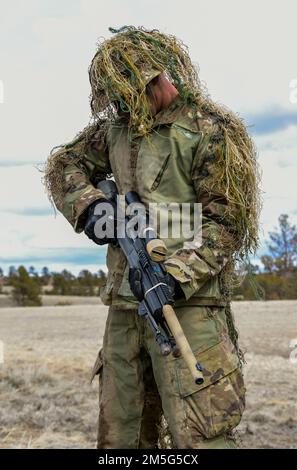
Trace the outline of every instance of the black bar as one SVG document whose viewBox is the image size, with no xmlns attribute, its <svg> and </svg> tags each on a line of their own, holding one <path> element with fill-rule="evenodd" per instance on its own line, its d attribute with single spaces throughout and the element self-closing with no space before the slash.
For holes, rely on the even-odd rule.
<svg viewBox="0 0 297 470">
<path fill-rule="evenodd" d="M 270 464 L 276 467 L 291 468 L 286 466 L 293 464 L 297 455 L 293 449 L 257 449 L 251 450 L 247 449 L 231 450 L 196 450 L 188 449 L 158 450 L 82 450 L 76 449 L 70 450 L 45 449 L 47 450 L 35 449 L 19 449 L 15 450 L 0 450 L 0 460 L 1 468 L 10 468 L 7 466 L 16 465 L 16 468 L 23 468 L 27 465 L 34 468 L 42 468 L 45 466 L 49 468 L 58 465 L 65 465 L 65 468 L 93 468 L 112 467 L 133 469 L 143 465 L 143 468 L 147 468 L 147 465 L 155 465 L 159 466 L 174 465 L 183 465 L 200 468 L 208 468 L 221 467 L 225 465 L 230 469 L 237 465 L 241 468 L 244 462 L 244 467 L 253 469 L 254 465 L 263 465 L 264 469 Z"/>
</svg>

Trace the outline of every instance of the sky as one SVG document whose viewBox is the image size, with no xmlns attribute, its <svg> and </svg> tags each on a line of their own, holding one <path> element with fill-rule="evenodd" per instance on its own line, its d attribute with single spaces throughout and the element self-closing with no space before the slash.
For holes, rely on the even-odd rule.
<svg viewBox="0 0 297 470">
<path fill-rule="evenodd" d="M 70 140 L 88 123 L 90 117 L 88 67 L 94 53 L 98 39 L 109 37 L 108 26 L 132 25 L 158 29 L 175 35 L 188 45 L 191 57 L 199 69 L 200 77 L 206 84 L 212 98 L 239 113 L 244 118 L 255 141 L 262 173 L 263 207 L 261 218 L 261 234 L 262 246 L 259 253 L 264 253 L 268 232 L 275 228 L 280 213 L 288 213 L 292 222 L 297 222 L 297 70 L 296 56 L 297 30 L 296 26 L 297 4 L 294 0 L 271 1 L 215 0 L 201 1 L 111 0 L 107 1 L 93 0 L 0 0 L 0 221 L 0 266 L 6 270 L 11 265 L 33 265 L 39 269 L 46 265 L 52 270 L 69 269 L 75 273 L 83 269 L 97 270 L 105 266 L 105 249 L 92 244 L 83 234 L 76 234 L 63 216 L 54 212 L 45 193 L 38 168 L 45 160 L 52 147 Z"/>
</svg>

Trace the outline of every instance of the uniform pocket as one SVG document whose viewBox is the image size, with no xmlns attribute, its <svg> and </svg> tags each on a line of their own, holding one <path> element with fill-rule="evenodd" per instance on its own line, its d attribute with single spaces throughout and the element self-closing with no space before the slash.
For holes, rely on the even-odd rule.
<svg viewBox="0 0 297 470">
<path fill-rule="evenodd" d="M 168 155 L 164 155 L 162 160 L 161 167 L 153 182 L 151 187 L 151 191 L 155 191 L 158 187 L 165 171 L 168 165 L 170 156 L 170 153 L 166 154 Z"/>
<path fill-rule="evenodd" d="M 185 411 L 187 425 L 206 438 L 211 438 L 227 432 L 231 430 L 238 425 L 242 416 L 245 405 L 245 389 L 242 375 L 238 365 L 238 359 L 236 354 L 226 348 L 225 342 L 221 342 L 216 345 L 203 352 L 196 355 L 197 359 L 203 367 L 204 383 L 199 386 L 194 383 L 190 374 L 184 364 L 178 363 L 176 370 L 179 396 L 184 399 Z"/>
<path fill-rule="evenodd" d="M 166 170 L 169 165 L 171 154 L 170 150 L 168 148 L 163 148 L 147 147 L 145 143 L 141 147 L 137 158 L 136 175 L 137 180 L 141 186 L 141 194 L 147 195 L 156 190 L 159 186 L 162 180 L 164 174 Z"/>
</svg>

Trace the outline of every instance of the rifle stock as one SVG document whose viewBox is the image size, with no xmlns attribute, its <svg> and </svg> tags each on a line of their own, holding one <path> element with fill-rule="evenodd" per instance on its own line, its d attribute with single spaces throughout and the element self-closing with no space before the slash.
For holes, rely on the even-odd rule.
<svg viewBox="0 0 297 470">
<path fill-rule="evenodd" d="M 196 384 L 199 385 L 203 383 L 204 379 L 203 380 L 202 368 L 200 364 L 198 363 L 187 339 L 183 331 L 179 321 L 176 315 L 174 310 L 171 305 L 164 305 L 163 310 L 163 314 L 168 325 L 176 341 L 177 345 L 186 364 Z"/>
</svg>

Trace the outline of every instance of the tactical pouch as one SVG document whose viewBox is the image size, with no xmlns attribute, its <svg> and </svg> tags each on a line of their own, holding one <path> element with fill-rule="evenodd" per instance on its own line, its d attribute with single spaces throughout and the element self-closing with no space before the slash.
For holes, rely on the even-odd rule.
<svg viewBox="0 0 297 470">
<path fill-rule="evenodd" d="M 236 355 L 226 349 L 224 342 L 220 342 L 214 346 L 200 353 L 196 354 L 197 360 L 204 368 L 203 372 L 204 376 L 204 383 L 200 385 L 195 384 L 186 366 L 180 361 L 176 361 L 177 393 L 181 398 L 185 399 L 185 405 L 186 421 L 197 426 L 198 432 L 208 439 L 230 431 L 239 424 L 245 407 L 245 389 L 242 375 L 238 365 L 238 359 Z"/>
</svg>

